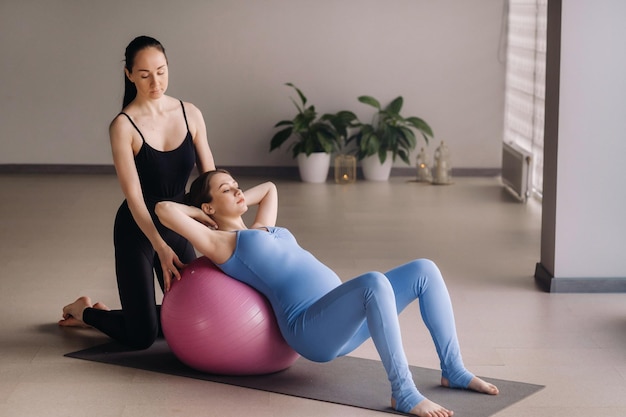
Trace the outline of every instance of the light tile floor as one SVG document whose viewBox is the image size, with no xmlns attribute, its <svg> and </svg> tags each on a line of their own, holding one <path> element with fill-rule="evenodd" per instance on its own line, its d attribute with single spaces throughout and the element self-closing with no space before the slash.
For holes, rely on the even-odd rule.
<svg viewBox="0 0 626 417">
<path fill-rule="evenodd" d="M 292 229 L 301 243 L 347 279 L 368 270 L 385 270 L 416 257 L 435 259 L 444 273 L 453 300 L 465 363 L 476 374 L 546 385 L 546 389 L 498 413 L 498 417 L 579 416 L 625 417 L 626 413 L 626 303 L 624 294 L 547 294 L 537 289 L 532 276 L 539 257 L 541 207 L 535 200 L 525 205 L 515 203 L 501 188 L 496 178 L 457 178 L 451 186 L 433 186 L 411 182 L 406 178 L 393 178 L 389 183 L 359 182 L 346 186 L 277 180 L 281 203 L 279 223 Z M 61 329 L 56 326 L 63 305 L 85 293 L 116 308 L 118 304 L 113 269 L 112 222 L 122 196 L 114 175 L 0 175 L 0 285 L 0 417 L 237 416 L 379 416 L 383 413 L 65 358 L 63 354 L 108 340 L 94 330 Z M 435 351 L 414 305 L 401 316 L 405 346 L 410 364 L 437 368 Z M 367 342 L 352 355 L 377 359 L 373 345 Z M 241 178 L 243 188 L 257 182 L 255 178 Z"/>
</svg>

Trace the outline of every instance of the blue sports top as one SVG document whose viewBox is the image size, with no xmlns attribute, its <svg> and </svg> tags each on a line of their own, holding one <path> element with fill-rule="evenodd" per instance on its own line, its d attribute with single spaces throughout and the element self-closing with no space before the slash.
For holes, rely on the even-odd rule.
<svg viewBox="0 0 626 417">
<path fill-rule="evenodd" d="M 190 132 L 183 103 L 180 101 L 187 129 L 186 136 L 178 147 L 169 151 L 160 151 L 150 146 L 137 126 L 127 114 L 122 112 L 128 119 L 141 136 L 143 144 L 135 158 L 135 163 L 144 197 L 149 210 L 153 211 L 155 203 L 162 200 L 169 200 L 182 201 L 188 180 L 195 163 L 196 155 L 192 136 Z"/>
<path fill-rule="evenodd" d="M 305 309 L 327 293 L 341 284 L 341 280 L 332 270 L 322 263 L 309 252 L 300 247 L 295 238 L 288 229 L 277 227 L 268 227 L 266 231 L 262 229 L 237 230 L 236 247 L 234 253 L 225 263 L 217 265 L 222 271 L 236 279 L 253 287 L 265 295 L 274 309 L 280 327 L 287 326 Z"/>
</svg>

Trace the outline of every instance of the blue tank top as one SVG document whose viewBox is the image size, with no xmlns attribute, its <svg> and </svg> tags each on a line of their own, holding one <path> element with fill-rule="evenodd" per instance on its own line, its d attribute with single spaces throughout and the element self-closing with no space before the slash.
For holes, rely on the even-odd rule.
<svg viewBox="0 0 626 417">
<path fill-rule="evenodd" d="M 135 163 L 146 204 L 152 213 L 157 201 L 166 200 L 182 201 L 187 183 L 196 161 L 195 149 L 189 128 L 183 103 L 180 101 L 187 129 L 187 133 L 181 144 L 175 149 L 168 151 L 160 151 L 150 146 L 139 129 L 127 113 L 122 112 L 128 119 L 141 136 L 143 143 L 138 153 L 135 157 Z"/>
<path fill-rule="evenodd" d="M 287 325 L 300 314 L 303 310 L 333 289 L 340 285 L 341 281 L 335 272 L 322 263 L 309 252 L 300 247 L 295 238 L 287 229 L 278 227 L 268 227 L 267 231 L 259 229 L 253 229 L 237 231 L 236 247 L 234 253 L 225 263 L 217 265 L 222 271 L 236 279 L 249 285 L 265 295 L 274 309 L 280 326 Z"/>
</svg>

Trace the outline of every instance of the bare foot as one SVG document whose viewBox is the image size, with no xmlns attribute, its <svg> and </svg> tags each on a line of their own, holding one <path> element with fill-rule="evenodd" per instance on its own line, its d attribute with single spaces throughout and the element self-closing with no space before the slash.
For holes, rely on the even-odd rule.
<svg viewBox="0 0 626 417">
<path fill-rule="evenodd" d="M 478 377 L 474 377 L 470 382 L 467 388 L 474 391 L 491 395 L 497 395 L 499 392 L 498 388 L 493 384 L 487 382 Z"/>
<path fill-rule="evenodd" d="M 92 307 L 92 308 L 106 311 L 110 311 L 111 309 L 107 306 L 104 304 L 100 302 L 96 302 Z"/>
<path fill-rule="evenodd" d="M 454 412 L 450 410 L 448 410 L 442 406 L 427 399 L 424 399 L 417 404 L 408 414 L 415 415 L 421 417 L 449 417 L 453 416 Z M 396 408 L 396 402 L 394 398 L 391 399 L 392 408 L 395 410 Z"/>
<path fill-rule="evenodd" d="M 468 386 L 467 389 L 477 392 L 492 395 L 497 395 L 499 392 L 498 388 L 494 385 L 485 381 L 478 377 L 473 377 Z M 446 387 L 450 387 L 449 381 L 445 378 L 442 377 L 441 382 L 442 386 Z"/>
<path fill-rule="evenodd" d="M 82 296 L 72 303 L 67 305 L 63 309 L 63 319 L 58 322 L 59 325 L 65 327 L 90 327 L 83 322 L 83 312 L 85 308 L 92 307 L 91 299 L 86 296 Z"/>
<path fill-rule="evenodd" d="M 86 328 L 90 328 L 92 327 L 83 322 L 71 316 L 70 315 L 67 319 L 63 319 L 58 321 L 58 325 L 62 327 L 77 327 Z"/>
</svg>

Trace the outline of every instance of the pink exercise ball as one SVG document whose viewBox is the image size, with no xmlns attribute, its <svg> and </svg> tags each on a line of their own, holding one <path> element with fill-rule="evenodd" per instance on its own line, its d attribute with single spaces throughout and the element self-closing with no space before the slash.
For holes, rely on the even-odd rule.
<svg viewBox="0 0 626 417">
<path fill-rule="evenodd" d="M 205 257 L 200 257 L 188 265 L 181 273 L 181 280 L 173 282 L 169 292 L 164 297 L 161 309 L 161 323 L 165 338 L 172 351 L 180 361 L 193 368 L 207 373 L 227 375 L 252 375 L 272 373 L 285 369 L 292 365 L 299 356 L 285 341 L 281 334 L 272 309 L 266 298 L 253 288 L 226 275 Z"/>
</svg>

